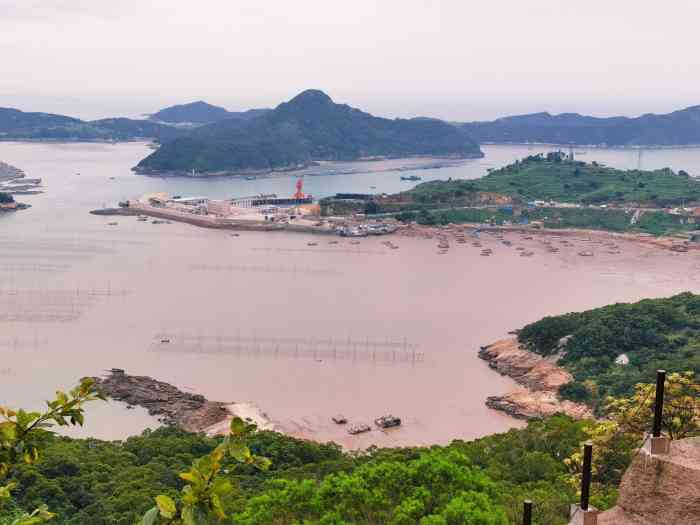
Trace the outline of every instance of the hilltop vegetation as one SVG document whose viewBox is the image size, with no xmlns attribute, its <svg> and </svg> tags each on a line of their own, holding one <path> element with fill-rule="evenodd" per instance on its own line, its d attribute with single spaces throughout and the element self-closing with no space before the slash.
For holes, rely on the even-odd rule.
<svg viewBox="0 0 700 525">
<path fill-rule="evenodd" d="M 669 169 L 651 171 L 615 169 L 598 164 L 567 160 L 563 153 L 555 153 L 533 155 L 491 172 L 479 179 L 465 180 L 431 181 L 423 183 L 399 195 L 410 201 L 426 205 L 451 205 L 473 200 L 475 192 L 497 194 L 508 197 L 513 201 L 523 203 L 538 200 L 583 204 L 606 204 L 658 206 L 673 206 L 700 200 L 700 182 L 681 169 L 677 174 Z"/>
<path fill-rule="evenodd" d="M 457 524 L 505 525 L 514 521 L 526 497 L 532 497 L 537 504 L 536 523 L 542 525 L 564 525 L 569 502 L 576 499 L 575 491 L 565 480 L 569 468 L 560 460 L 574 453 L 585 438 L 589 423 L 575 422 L 563 416 L 529 424 L 527 428 L 468 442 L 457 441 L 448 447 L 377 449 L 361 455 L 342 453 L 337 446 L 311 443 L 270 432 L 258 432 L 249 439 L 250 450 L 272 460 L 268 472 L 242 466 L 230 478 L 237 488 L 227 506 L 237 509 L 232 523 L 255 525 L 306 523 L 311 524 L 341 523 L 352 524 L 383 523 L 437 525 Z M 220 440 L 164 428 L 119 442 L 64 438 L 45 435 L 42 439 L 42 459 L 34 465 L 20 465 L 15 473 L 19 485 L 13 492 L 17 507 L 33 509 L 44 502 L 58 516 L 50 522 L 59 525 L 132 525 L 153 503 L 154 495 L 164 494 L 176 499 L 184 483 L 175 473 L 185 470 L 195 459 L 211 452 Z M 233 469 L 233 460 L 225 459 L 224 469 Z"/>
<path fill-rule="evenodd" d="M 480 142 L 503 143 L 540 143 L 619 146 L 642 145 L 700 145 L 700 105 L 662 115 L 647 114 L 636 118 L 619 117 L 599 118 L 570 113 L 555 115 L 543 113 L 506 117 L 490 122 L 474 122 L 461 125 L 463 129 Z"/>
<path fill-rule="evenodd" d="M 644 300 L 633 304 L 615 304 L 592 310 L 545 318 L 524 327 L 518 334 L 519 341 L 532 351 L 546 356 L 558 352 L 558 341 L 567 336 L 565 354 L 558 363 L 571 372 L 576 382 L 565 386 L 563 396 L 575 400 L 588 402 L 599 408 L 608 396 L 624 396 L 633 394 L 635 383 L 653 382 L 657 368 L 672 372 L 692 371 L 700 377 L 700 296 L 689 293 L 684 293 L 669 298 Z M 615 363 L 624 354 L 630 362 L 626 365 Z"/>
<path fill-rule="evenodd" d="M 700 182 L 683 171 L 675 173 L 669 169 L 651 171 L 633 170 L 621 170 L 602 166 L 596 163 L 573 162 L 566 160 L 562 154 L 550 153 L 546 157 L 541 155 L 531 156 L 494 171 L 474 182 L 474 187 L 482 191 L 490 191 L 512 196 L 524 201 L 545 200 L 586 204 L 620 203 L 631 204 L 650 204 L 658 206 L 679 205 L 684 202 L 700 200 Z"/>
<path fill-rule="evenodd" d="M 430 119 L 387 119 L 376 117 L 345 105 L 334 103 L 325 93 L 309 89 L 270 112 L 253 119 L 227 119 L 194 129 L 188 136 L 168 143 L 140 162 L 137 168 L 144 171 L 176 171 L 220 172 L 242 170 L 266 170 L 295 168 L 319 160 L 354 160 L 365 157 L 427 155 L 465 157 L 482 156 L 478 145 L 455 127 L 441 121 Z"/>
</svg>

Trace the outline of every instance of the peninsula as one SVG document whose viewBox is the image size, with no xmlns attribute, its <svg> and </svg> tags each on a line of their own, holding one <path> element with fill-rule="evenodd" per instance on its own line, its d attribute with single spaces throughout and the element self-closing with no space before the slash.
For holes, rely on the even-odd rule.
<svg viewBox="0 0 700 525">
<path fill-rule="evenodd" d="M 591 416 L 593 412 L 601 413 L 609 396 L 631 396 L 636 384 L 653 382 L 657 369 L 664 369 L 668 372 L 688 372 L 700 375 L 700 356 L 696 350 L 700 340 L 694 330 L 700 321 L 700 296 L 687 292 L 668 298 L 643 300 L 633 304 L 615 304 L 596 309 L 544 318 L 517 331 L 517 338 L 500 341 L 480 348 L 479 356 L 498 372 L 513 378 L 525 388 L 504 395 L 489 397 L 486 405 L 521 418 L 545 417 L 560 411 L 577 418 Z"/>
</svg>

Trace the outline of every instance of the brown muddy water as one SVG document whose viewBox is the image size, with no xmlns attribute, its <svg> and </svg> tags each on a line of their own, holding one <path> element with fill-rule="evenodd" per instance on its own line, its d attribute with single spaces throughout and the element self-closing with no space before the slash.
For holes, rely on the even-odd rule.
<svg viewBox="0 0 700 525">
<path fill-rule="evenodd" d="M 87 210 L 171 182 L 142 178 L 127 171 L 147 151 L 143 145 L 52 145 L 0 144 L 0 158 L 46 180 L 46 194 L 20 199 L 33 204 L 33 209 L 0 217 L 0 403 L 34 408 L 57 388 L 71 387 L 82 376 L 99 374 L 111 367 L 125 368 L 129 373 L 150 375 L 215 400 L 254 403 L 283 431 L 319 440 L 333 440 L 350 447 L 445 443 L 455 438 L 468 439 L 513 428 L 521 423 L 485 407 L 484 398 L 511 390 L 513 382 L 494 373 L 477 356 L 478 348 L 541 316 L 700 289 L 698 255 L 673 253 L 621 242 L 619 254 L 581 238 L 552 255 L 538 239 L 524 240 L 517 234 L 508 234 L 512 247 L 482 234 L 482 244 L 493 249 L 492 257 L 480 257 L 481 248 L 453 243 L 447 254 L 438 255 L 437 240 L 395 237 L 399 250 L 385 247 L 381 238 L 329 244 L 327 238 L 285 233 L 241 233 L 239 237 L 186 225 L 141 223 L 132 217 L 111 218 L 88 215 Z M 86 429 L 77 434 L 118 439 L 158 424 L 142 410 L 130 410 L 112 402 L 89 408 Z M 405 425 L 392 431 L 350 436 L 330 418 L 340 412 L 352 423 L 367 423 L 389 412 L 402 418 Z M 518 245 L 534 252 L 533 257 L 519 257 Z M 399 175 L 384 173 L 366 177 L 372 181 Z M 576 255 L 582 249 L 595 251 L 593 258 Z M 341 191 L 335 178 L 326 191 Z M 243 190 L 232 184 L 232 195 Z"/>
</svg>

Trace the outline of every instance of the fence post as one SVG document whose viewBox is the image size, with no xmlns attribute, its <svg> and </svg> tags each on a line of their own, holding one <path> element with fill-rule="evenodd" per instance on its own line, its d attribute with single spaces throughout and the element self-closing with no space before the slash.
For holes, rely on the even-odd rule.
<svg viewBox="0 0 700 525">
<path fill-rule="evenodd" d="M 532 525 L 532 508 L 533 504 L 531 500 L 525 500 L 523 507 L 523 525 Z"/>
<path fill-rule="evenodd" d="M 597 525 L 598 510 L 589 505 L 590 493 L 590 488 L 592 473 L 592 443 L 588 442 L 584 444 L 583 459 L 583 465 L 581 487 L 581 492 L 580 505 L 571 505 L 571 524 L 576 525 Z"/>
<path fill-rule="evenodd" d="M 667 454 L 670 449 L 670 438 L 661 435 L 665 387 L 666 370 L 657 370 L 656 392 L 654 408 L 654 414 L 651 443 L 651 454 Z"/>
<path fill-rule="evenodd" d="M 665 381 L 665 377 L 666 373 L 665 370 L 657 370 L 656 391 L 654 410 L 653 431 L 653 437 L 657 438 L 661 436 L 662 421 L 664 397 Z"/>
<path fill-rule="evenodd" d="M 590 494 L 590 489 L 592 465 L 592 444 L 588 442 L 584 444 L 583 470 L 582 475 L 581 493 L 580 506 L 581 510 L 586 511 L 588 510 Z"/>
</svg>

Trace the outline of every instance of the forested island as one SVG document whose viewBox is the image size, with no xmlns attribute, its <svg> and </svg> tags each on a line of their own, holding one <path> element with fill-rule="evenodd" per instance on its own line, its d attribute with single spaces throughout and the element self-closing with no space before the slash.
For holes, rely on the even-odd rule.
<svg viewBox="0 0 700 525">
<path fill-rule="evenodd" d="M 700 144 L 700 106 L 694 106 L 667 114 L 646 114 L 636 118 L 620 117 L 599 118 L 572 113 L 553 115 L 546 112 L 506 117 L 488 122 L 473 122 L 459 125 L 476 140 L 483 143 L 536 143 L 615 146 L 679 146 Z"/>
<path fill-rule="evenodd" d="M 167 172 L 185 174 L 193 170 L 198 174 L 232 172 L 248 170 L 278 170 L 302 167 L 321 160 L 353 160 L 376 157 L 434 156 L 460 158 L 479 157 L 483 155 L 477 143 L 455 127 L 436 119 L 388 119 L 376 117 L 346 105 L 334 103 L 325 93 L 317 90 L 307 90 L 269 112 L 252 119 L 227 119 L 196 128 L 187 136 L 167 143 L 139 163 L 135 170 L 142 172 Z"/>
<path fill-rule="evenodd" d="M 455 179 L 425 182 L 398 194 L 374 196 L 366 201 L 339 201 L 331 198 L 320 202 L 326 214 L 359 212 L 374 213 L 393 213 L 406 222 L 415 220 L 422 224 L 434 224 L 491 222 L 500 224 L 518 219 L 541 222 L 546 228 L 586 228 L 625 232 L 644 232 L 659 235 L 675 232 L 694 232 L 698 227 L 691 210 L 700 205 L 700 181 L 682 170 L 675 172 L 669 169 L 649 171 L 615 169 L 594 162 L 588 163 L 571 159 L 561 151 L 529 156 L 474 180 Z M 518 217 L 514 217 L 514 210 L 518 210 Z"/>
</svg>

